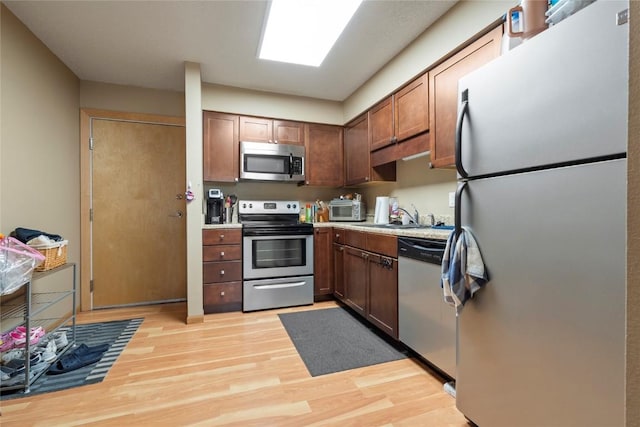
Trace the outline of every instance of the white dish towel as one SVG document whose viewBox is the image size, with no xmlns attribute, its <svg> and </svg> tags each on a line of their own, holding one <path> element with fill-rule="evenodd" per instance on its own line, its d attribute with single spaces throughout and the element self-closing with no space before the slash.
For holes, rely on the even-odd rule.
<svg viewBox="0 0 640 427">
<path fill-rule="evenodd" d="M 461 232 L 457 239 L 453 230 L 448 238 L 442 263 L 441 285 L 443 289 L 444 301 L 455 307 L 457 316 L 466 302 L 489 281 L 484 262 L 478 245 L 472 233 L 466 228 L 462 227 Z"/>
</svg>

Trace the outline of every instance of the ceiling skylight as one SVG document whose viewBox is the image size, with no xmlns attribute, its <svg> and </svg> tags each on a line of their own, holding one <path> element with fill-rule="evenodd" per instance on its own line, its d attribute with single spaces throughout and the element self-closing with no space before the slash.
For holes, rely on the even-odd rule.
<svg viewBox="0 0 640 427">
<path fill-rule="evenodd" d="M 363 0 L 272 0 L 263 34 L 259 58 L 282 62 L 313 66 L 319 66 L 322 62 Z"/>
</svg>

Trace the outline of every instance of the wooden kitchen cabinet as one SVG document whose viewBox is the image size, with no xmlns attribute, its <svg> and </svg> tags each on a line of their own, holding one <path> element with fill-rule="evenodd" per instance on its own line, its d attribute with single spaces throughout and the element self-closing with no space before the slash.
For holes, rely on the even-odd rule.
<svg viewBox="0 0 640 427">
<path fill-rule="evenodd" d="M 238 181 L 239 175 L 239 140 L 238 136 L 239 116 L 208 111 L 203 111 L 203 181 L 228 182 L 234 182 Z"/>
<path fill-rule="evenodd" d="M 314 298 L 318 300 L 324 297 L 332 295 L 334 291 L 334 286 L 333 249 L 333 231 L 331 227 L 319 227 L 314 229 Z"/>
<path fill-rule="evenodd" d="M 256 117 L 240 116 L 239 121 L 239 130 L 240 140 L 244 141 L 274 143 L 300 145 L 305 145 L 304 128 L 304 124 L 299 122 Z"/>
<path fill-rule="evenodd" d="M 344 302 L 364 318 L 367 318 L 367 297 L 368 277 L 367 254 L 365 251 L 347 246 L 345 246 L 344 255 L 344 270 L 345 292 Z"/>
<path fill-rule="evenodd" d="M 232 311 L 240 311 L 242 307 L 242 262 L 241 229 L 216 229 L 203 229 L 203 305 L 205 314 Z"/>
<path fill-rule="evenodd" d="M 334 276 L 334 296 L 344 302 L 345 294 L 344 265 L 345 235 L 344 230 L 339 228 L 333 227 L 333 254 Z"/>
<path fill-rule="evenodd" d="M 334 281 L 334 296 L 340 300 L 344 302 L 345 294 L 344 267 L 344 254 L 345 248 L 343 244 L 333 243 L 333 263 L 334 273 L 333 277 Z"/>
<path fill-rule="evenodd" d="M 394 94 L 394 131 L 396 142 L 401 142 L 414 136 L 429 130 L 429 105 L 428 74 L 425 73 L 406 85 Z"/>
<path fill-rule="evenodd" d="M 428 99 L 428 80 L 426 72 L 401 88 L 390 97 L 384 100 L 369 110 L 370 120 L 370 135 L 371 165 L 375 167 L 401 159 L 408 156 L 429 150 L 429 138 L 427 132 L 429 128 Z"/>
<path fill-rule="evenodd" d="M 306 124 L 305 129 L 306 151 L 306 178 L 305 183 L 308 185 L 340 187 L 344 184 L 344 160 L 343 137 L 343 128 L 340 126 L 317 124 Z"/>
<path fill-rule="evenodd" d="M 373 151 L 395 143 L 394 122 L 394 101 L 393 96 L 389 96 L 369 110 L 370 130 L 370 150 Z"/>
<path fill-rule="evenodd" d="M 345 176 L 345 185 L 356 185 L 376 181 L 395 181 L 396 177 L 396 166 L 394 162 L 376 167 L 371 167 L 369 140 L 369 114 L 365 113 L 360 116 L 346 125 L 344 129 Z"/>
<path fill-rule="evenodd" d="M 501 43 L 503 31 L 502 24 L 461 50 L 439 65 L 429 71 L 429 102 L 431 145 L 431 163 L 433 167 L 451 167 L 455 165 L 455 135 L 458 106 L 458 80 L 465 75 L 487 63 L 500 55 Z"/>
<path fill-rule="evenodd" d="M 334 234 L 334 295 L 382 331 L 395 339 L 398 339 L 398 279 L 397 256 L 397 240 L 396 236 L 350 230 L 336 230 Z M 344 245 L 336 243 L 338 231 L 344 233 Z M 339 277 L 338 267 L 343 275 Z"/>
<path fill-rule="evenodd" d="M 397 260 L 392 258 L 376 254 L 370 254 L 367 260 L 368 274 L 369 281 L 368 286 L 369 293 L 368 297 L 367 314 L 367 319 L 384 332 L 396 339 L 398 338 L 398 275 Z"/>
</svg>

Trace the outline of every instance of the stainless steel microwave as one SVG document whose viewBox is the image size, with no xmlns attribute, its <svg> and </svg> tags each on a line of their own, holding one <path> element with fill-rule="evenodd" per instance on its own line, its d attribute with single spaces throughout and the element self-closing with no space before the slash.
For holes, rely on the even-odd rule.
<svg viewBox="0 0 640 427">
<path fill-rule="evenodd" d="M 366 206 L 364 202 L 358 200 L 334 199 L 329 204 L 329 221 L 365 221 L 366 217 Z"/>
<path fill-rule="evenodd" d="M 305 180 L 305 146 L 281 144 L 240 141 L 240 179 L 247 180 L 274 181 L 290 181 L 299 182 Z"/>
</svg>

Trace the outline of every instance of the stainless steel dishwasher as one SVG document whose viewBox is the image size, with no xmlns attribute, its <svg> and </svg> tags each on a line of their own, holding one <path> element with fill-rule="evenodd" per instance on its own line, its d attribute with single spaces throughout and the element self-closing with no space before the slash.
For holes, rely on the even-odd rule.
<svg viewBox="0 0 640 427">
<path fill-rule="evenodd" d="M 398 262 L 399 270 L 398 299 L 399 337 L 400 341 L 447 375 L 455 379 L 456 373 L 456 344 L 457 320 L 454 308 L 444 302 L 442 289 L 440 285 L 441 265 L 446 242 L 438 240 L 416 238 L 398 237 Z"/>
</svg>

